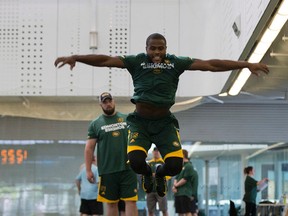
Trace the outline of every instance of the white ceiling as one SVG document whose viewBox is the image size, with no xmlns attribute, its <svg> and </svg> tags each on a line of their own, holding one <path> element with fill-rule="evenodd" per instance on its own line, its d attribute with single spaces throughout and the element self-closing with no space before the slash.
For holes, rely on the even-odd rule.
<svg viewBox="0 0 288 216">
<path fill-rule="evenodd" d="M 287 103 L 288 99 L 287 95 L 288 87 L 288 21 L 286 23 L 277 37 L 261 61 L 263 63 L 267 64 L 270 70 L 269 75 L 263 75 L 259 77 L 254 76 L 250 76 L 250 77 L 242 89 L 242 90 L 238 96 L 229 98 L 221 98 L 224 100 L 237 102 L 250 103 L 263 103 L 261 102 L 270 103 Z M 261 19 L 245 49 L 242 54 L 241 59 L 247 59 L 249 55 L 257 43 L 263 33 L 263 31 L 268 25 L 274 13 L 277 8 L 278 4 L 274 0 L 275 4 L 271 7 L 266 9 L 266 11 Z M 224 88 L 223 87 L 223 92 L 229 89 L 237 75 L 238 71 L 234 71 L 229 78 Z"/>
</svg>

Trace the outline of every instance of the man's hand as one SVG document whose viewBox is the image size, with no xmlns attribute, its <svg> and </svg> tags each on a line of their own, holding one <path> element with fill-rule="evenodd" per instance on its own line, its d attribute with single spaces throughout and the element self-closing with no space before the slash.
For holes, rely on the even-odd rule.
<svg viewBox="0 0 288 216">
<path fill-rule="evenodd" d="M 86 175 L 87 179 L 90 183 L 95 183 L 95 179 L 92 171 L 86 171 Z"/>
<path fill-rule="evenodd" d="M 174 185 L 172 188 L 172 192 L 175 193 L 177 193 L 177 189 Z"/>
<path fill-rule="evenodd" d="M 70 66 L 70 70 L 71 70 L 75 67 L 76 63 L 76 61 L 74 57 L 72 56 L 68 56 L 70 57 L 60 57 L 56 59 L 54 63 L 55 67 L 61 68 L 62 67 L 66 64 L 69 64 Z M 61 64 L 58 67 L 58 65 L 60 62 Z"/>
<path fill-rule="evenodd" d="M 266 64 L 260 63 L 250 63 L 248 67 L 248 68 L 251 72 L 253 74 L 257 76 L 260 76 L 261 72 L 263 72 L 267 74 L 269 73 L 269 69 Z"/>
</svg>

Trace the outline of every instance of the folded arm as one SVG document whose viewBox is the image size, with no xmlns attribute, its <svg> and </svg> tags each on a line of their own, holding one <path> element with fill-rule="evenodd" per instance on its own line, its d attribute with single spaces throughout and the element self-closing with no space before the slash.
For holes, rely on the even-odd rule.
<svg viewBox="0 0 288 216">
<path fill-rule="evenodd" d="M 183 178 L 178 181 L 174 182 L 173 186 L 174 184 L 174 188 L 175 186 L 176 188 L 181 186 L 187 183 L 187 180 L 184 178 Z"/>
</svg>

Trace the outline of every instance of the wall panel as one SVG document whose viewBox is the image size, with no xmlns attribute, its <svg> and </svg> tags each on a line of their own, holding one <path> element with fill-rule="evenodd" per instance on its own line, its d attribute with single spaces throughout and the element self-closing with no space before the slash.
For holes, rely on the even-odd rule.
<svg viewBox="0 0 288 216">
<path fill-rule="evenodd" d="M 103 91 L 111 91 L 114 95 L 123 96 L 130 96 L 133 92 L 130 75 L 124 70 L 104 68 L 93 68 L 79 63 L 71 72 L 67 66 L 57 71 L 52 64 L 57 56 L 77 54 L 102 53 L 112 55 L 134 54 L 145 51 L 145 41 L 147 36 L 154 32 L 160 32 L 167 37 L 169 53 L 206 59 L 213 58 L 228 58 L 237 59 L 240 55 L 269 2 L 268 0 L 244 1 L 236 0 L 232 1 L 224 0 L 215 1 L 161 0 L 156 1 L 130 0 L 53 0 L 49 1 L 39 0 L 1 0 L 0 12 L 1 16 L 0 36 L 1 42 L 0 46 L 1 66 L 0 95 L 10 95 L 61 96 L 65 95 L 86 96 L 97 95 Z M 184 74 L 180 80 L 180 86 L 176 96 L 188 96 L 211 95 L 219 93 L 229 76 L 229 72 L 218 74 L 195 72 Z M 241 34 L 238 39 L 234 34 L 232 28 L 232 24 L 239 15 L 241 19 Z M 98 31 L 97 39 L 98 45 L 97 49 L 90 49 L 90 31 Z"/>
<path fill-rule="evenodd" d="M 179 121 L 181 137 L 183 141 L 197 141 L 223 143 L 256 143 L 287 142 L 288 138 L 288 118 L 284 117 L 288 115 L 288 109 L 287 105 L 251 104 L 204 104 L 186 111 L 180 112 L 175 114 Z M 62 121 L 42 120 L 29 118 L 3 117 L 0 120 L 0 139 L 11 139 L 20 140 L 33 139 L 37 140 L 48 139 L 56 140 L 60 139 L 85 140 L 89 121 Z"/>
</svg>

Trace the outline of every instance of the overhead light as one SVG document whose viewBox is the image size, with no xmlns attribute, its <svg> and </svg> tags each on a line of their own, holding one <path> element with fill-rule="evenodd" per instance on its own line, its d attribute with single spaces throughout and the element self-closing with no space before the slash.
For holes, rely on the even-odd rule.
<svg viewBox="0 0 288 216">
<path fill-rule="evenodd" d="M 271 52 L 270 55 L 272 57 L 278 56 L 279 57 L 287 57 L 288 55 L 287 53 L 279 53 Z"/>
<path fill-rule="evenodd" d="M 179 102 L 175 103 L 174 106 L 177 105 L 175 106 L 186 105 L 191 104 L 196 102 L 202 99 L 201 95 L 200 97 L 198 97 L 191 99 Z"/>
<path fill-rule="evenodd" d="M 198 141 L 196 142 L 195 142 L 189 151 L 188 155 L 189 159 L 191 156 L 195 151 L 198 147 L 199 146 L 203 143 L 199 141 Z"/>
<path fill-rule="evenodd" d="M 233 85 L 229 91 L 228 93 L 233 96 L 238 94 L 241 90 L 243 86 L 246 82 L 250 76 L 251 73 L 248 68 L 244 68 L 238 76 Z"/>
<path fill-rule="evenodd" d="M 271 22 L 268 26 L 252 53 L 248 59 L 248 62 L 252 63 L 256 63 L 260 62 L 263 57 L 281 30 L 288 19 L 288 0 L 283 0 L 280 5 Z M 237 78 L 230 89 L 228 93 L 233 96 L 238 95 L 244 85 L 247 81 L 251 74 L 251 72 L 246 68 L 245 68 L 240 71 L 238 76 Z"/>
<path fill-rule="evenodd" d="M 268 150 L 275 149 L 273 148 L 279 147 L 287 143 L 283 142 L 278 142 L 280 143 L 276 143 L 265 148 L 261 149 L 246 157 L 246 159 L 250 159 Z"/>
<path fill-rule="evenodd" d="M 223 97 L 229 96 L 228 95 L 228 93 L 227 92 L 223 92 L 223 93 L 218 94 L 218 96 Z"/>
</svg>

